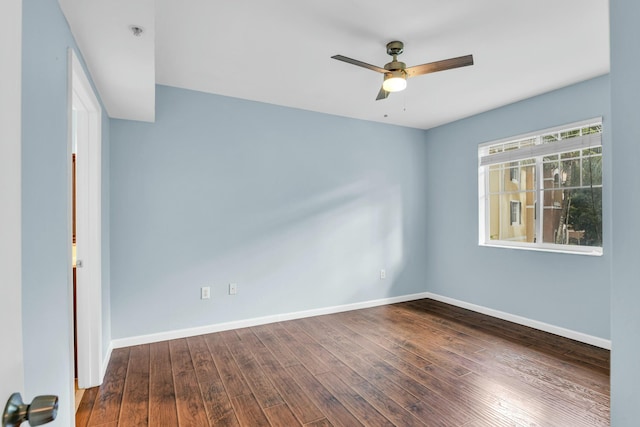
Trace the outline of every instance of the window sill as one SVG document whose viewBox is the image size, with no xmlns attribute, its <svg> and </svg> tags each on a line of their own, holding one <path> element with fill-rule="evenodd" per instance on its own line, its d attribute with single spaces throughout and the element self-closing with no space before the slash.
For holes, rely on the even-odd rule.
<svg viewBox="0 0 640 427">
<path fill-rule="evenodd" d="M 575 255 L 598 256 L 603 256 L 603 249 L 600 247 L 590 247 L 567 245 L 548 245 L 542 244 L 538 245 L 513 243 L 513 242 L 496 241 L 496 243 L 490 243 L 480 242 L 478 246 L 520 250 L 559 253 Z"/>
</svg>

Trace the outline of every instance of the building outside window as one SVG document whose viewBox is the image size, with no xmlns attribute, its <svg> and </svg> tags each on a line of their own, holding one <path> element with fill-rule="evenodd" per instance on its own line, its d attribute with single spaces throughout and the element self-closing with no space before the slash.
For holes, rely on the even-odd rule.
<svg viewBox="0 0 640 427">
<path fill-rule="evenodd" d="M 602 122 L 600 118 L 509 139 L 479 145 L 479 241 L 480 245 L 602 255 Z"/>
</svg>

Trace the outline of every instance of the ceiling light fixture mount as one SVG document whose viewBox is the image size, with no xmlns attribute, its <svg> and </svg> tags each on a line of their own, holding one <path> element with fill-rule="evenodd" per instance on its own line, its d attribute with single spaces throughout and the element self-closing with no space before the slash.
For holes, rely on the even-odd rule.
<svg viewBox="0 0 640 427">
<path fill-rule="evenodd" d="M 134 36 L 139 37 L 141 36 L 144 31 L 145 30 L 141 27 L 136 25 L 131 25 L 129 28 Z"/>
</svg>

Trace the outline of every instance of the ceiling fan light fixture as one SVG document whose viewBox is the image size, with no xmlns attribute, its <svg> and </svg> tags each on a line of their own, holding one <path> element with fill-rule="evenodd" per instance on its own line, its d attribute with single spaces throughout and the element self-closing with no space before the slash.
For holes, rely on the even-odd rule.
<svg viewBox="0 0 640 427">
<path fill-rule="evenodd" d="M 407 85 L 406 78 L 462 67 L 469 66 L 474 64 L 473 55 L 467 55 L 423 64 L 410 67 L 406 67 L 405 63 L 397 60 L 397 56 L 403 53 L 404 45 L 401 41 L 392 41 L 387 44 L 387 54 L 392 56 L 392 61 L 384 65 L 384 68 L 361 61 L 340 55 L 334 55 L 331 58 L 374 71 L 383 74 L 383 84 L 376 98 L 376 101 L 389 98 L 390 93 L 404 90 Z"/>
<path fill-rule="evenodd" d="M 388 92 L 396 92 L 404 90 L 407 86 L 406 77 L 402 70 L 396 70 L 385 74 L 384 79 L 383 85 L 383 89 Z"/>
</svg>

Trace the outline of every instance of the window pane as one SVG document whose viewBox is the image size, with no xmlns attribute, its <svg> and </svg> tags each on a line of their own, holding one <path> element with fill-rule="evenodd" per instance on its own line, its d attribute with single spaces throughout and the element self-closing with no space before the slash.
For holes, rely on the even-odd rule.
<svg viewBox="0 0 640 427">
<path fill-rule="evenodd" d="M 571 151 L 573 152 L 562 153 L 561 156 L 562 159 L 566 159 L 575 158 L 580 156 L 580 151 Z"/>
<path fill-rule="evenodd" d="M 506 143 L 503 146 L 503 151 L 508 151 L 515 150 L 520 148 L 519 143 L 520 142 L 514 141 L 516 142 Z"/>
<path fill-rule="evenodd" d="M 535 191 L 528 192 L 524 192 L 510 193 L 490 196 L 490 206 L 489 210 L 490 220 L 490 240 L 496 240 L 523 242 L 534 242 L 535 236 Z"/>
<path fill-rule="evenodd" d="M 490 240 L 498 240 L 500 235 L 500 195 L 495 195 L 489 196 L 489 212 L 490 216 L 489 220 L 490 236 L 489 235 Z"/>
<path fill-rule="evenodd" d="M 520 175 L 521 181 L 521 190 L 529 190 L 533 191 L 536 190 L 536 177 L 535 173 L 536 171 L 535 164 L 528 163 L 530 164 L 521 167 L 521 171 Z"/>
<path fill-rule="evenodd" d="M 600 124 L 601 125 L 596 125 L 588 127 L 583 128 L 582 131 L 583 135 L 591 134 L 596 133 L 602 133 L 602 125 Z"/>
<path fill-rule="evenodd" d="M 591 246 L 602 246 L 602 188 L 582 188 L 584 189 L 556 190 L 545 191 L 545 205 L 543 211 L 543 243 Z M 547 204 L 548 199 L 553 203 Z"/>
<path fill-rule="evenodd" d="M 493 194 L 501 192 L 516 192 L 526 190 L 535 190 L 535 159 L 525 159 L 525 160 L 494 165 L 489 166 L 489 193 Z"/>
<path fill-rule="evenodd" d="M 513 183 L 518 184 L 520 180 L 520 171 L 519 162 L 513 162 L 509 164 L 509 166 L 508 173 L 510 181 Z"/>
<path fill-rule="evenodd" d="M 500 185 L 501 181 L 502 171 L 501 165 L 494 165 L 490 167 L 489 174 L 489 189 L 490 193 L 496 193 L 502 190 Z"/>
<path fill-rule="evenodd" d="M 586 156 L 596 154 L 601 154 L 602 152 L 602 147 L 595 147 L 588 149 L 584 149 L 582 152 L 583 156 Z"/>
<path fill-rule="evenodd" d="M 580 129 L 576 129 L 572 130 L 563 132 L 560 134 L 561 138 L 562 139 L 566 139 L 578 136 L 580 135 Z"/>
<path fill-rule="evenodd" d="M 544 183 L 543 188 L 547 189 L 559 187 L 561 182 L 560 175 L 560 167 L 559 162 L 555 161 L 545 162 L 543 165 L 543 177 Z"/>
<path fill-rule="evenodd" d="M 527 138 L 529 139 L 522 140 L 520 141 L 520 145 L 521 149 L 523 147 L 532 146 L 536 144 L 536 138 Z"/>
<path fill-rule="evenodd" d="M 584 186 L 597 185 L 602 185 L 602 156 L 593 156 L 591 157 L 587 157 L 583 159 L 583 163 L 582 178 Z"/>
<path fill-rule="evenodd" d="M 560 174 L 560 178 L 562 186 L 567 187 L 581 186 L 580 159 L 574 159 L 572 160 L 566 160 L 561 162 Z"/>
</svg>

